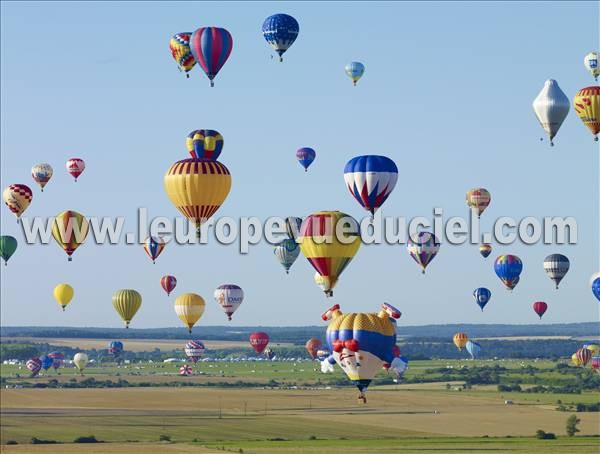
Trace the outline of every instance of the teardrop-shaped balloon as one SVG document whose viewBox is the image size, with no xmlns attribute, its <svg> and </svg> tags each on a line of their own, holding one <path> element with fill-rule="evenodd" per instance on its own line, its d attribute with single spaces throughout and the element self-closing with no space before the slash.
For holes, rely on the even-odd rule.
<svg viewBox="0 0 600 454">
<path fill-rule="evenodd" d="M 319 349 L 321 349 L 322 345 L 321 341 L 315 338 L 311 338 L 306 342 L 305 347 L 309 355 L 313 360 L 317 357 L 317 353 Z"/>
<path fill-rule="evenodd" d="M 41 187 L 42 192 L 47 183 L 49 182 L 53 175 L 53 169 L 50 164 L 42 163 L 43 164 L 38 164 L 32 167 L 31 174 L 32 172 L 32 177 L 37 184 Z"/>
<path fill-rule="evenodd" d="M 65 252 L 68 256 L 68 261 L 72 261 L 72 256 L 76 249 L 83 244 L 87 236 L 89 229 L 89 224 L 86 218 L 81 214 L 75 211 L 68 210 L 62 212 L 55 216 L 52 231 L 53 237 L 57 243 Z"/>
<path fill-rule="evenodd" d="M 453 341 L 456 347 L 460 350 L 465 347 L 469 339 L 468 338 L 467 334 L 460 332 L 456 333 L 453 337 Z"/>
<path fill-rule="evenodd" d="M 533 303 L 533 310 L 539 317 L 541 321 L 543 315 L 544 315 L 548 308 L 548 307 L 547 303 L 540 301 Z"/>
<path fill-rule="evenodd" d="M 316 158 L 316 153 L 314 149 L 308 147 L 304 147 L 296 150 L 296 157 L 301 166 L 305 169 L 305 172 L 307 172 L 308 168 Z"/>
<path fill-rule="evenodd" d="M 201 358 L 205 350 L 205 346 L 203 342 L 198 340 L 193 340 L 186 343 L 184 349 L 185 355 L 195 363 Z"/>
<path fill-rule="evenodd" d="M 361 206 L 372 214 L 385 202 L 395 187 L 398 177 L 398 170 L 396 164 L 389 157 L 374 155 L 365 155 L 352 158 L 346 165 L 344 169 L 344 178 L 347 188 L 352 195 Z"/>
<path fill-rule="evenodd" d="M 17 248 L 18 244 L 17 239 L 9 235 L 2 235 L 0 238 L 0 256 L 5 262 L 5 267 L 9 259 L 13 255 Z"/>
<path fill-rule="evenodd" d="M 39 373 L 42 367 L 42 362 L 40 358 L 38 357 L 33 357 L 26 362 L 26 368 L 31 372 L 31 376 L 34 377 Z"/>
<path fill-rule="evenodd" d="M 174 306 L 175 313 L 188 329 L 189 332 L 191 333 L 193 327 L 203 314 L 205 309 L 205 302 L 202 296 L 192 293 L 181 294 L 175 301 Z"/>
<path fill-rule="evenodd" d="M 479 251 L 482 256 L 482 257 L 486 258 L 491 254 L 492 250 L 492 245 L 486 243 L 479 245 Z"/>
<path fill-rule="evenodd" d="M 234 284 L 223 284 L 216 288 L 214 292 L 214 297 L 217 302 L 225 313 L 229 321 L 231 321 L 233 313 L 237 310 L 242 303 L 244 298 L 244 293 L 242 288 Z"/>
<path fill-rule="evenodd" d="M 489 205 L 491 201 L 491 196 L 489 192 L 484 188 L 475 188 L 468 191 L 466 195 L 466 200 L 467 204 L 471 209 L 473 211 L 480 217 L 483 212 Z"/>
<path fill-rule="evenodd" d="M 508 290 L 513 290 L 518 283 L 523 267 L 522 261 L 516 255 L 501 255 L 495 260 L 494 269 L 496 274 Z"/>
<path fill-rule="evenodd" d="M 570 266 L 570 262 L 568 258 L 561 254 L 551 254 L 544 259 L 543 267 L 546 273 L 555 284 L 557 290 L 562 279 L 566 276 Z"/>
<path fill-rule="evenodd" d="M 211 87 L 215 86 L 213 80 L 221 69 L 229 57 L 233 46 L 233 40 L 231 35 L 226 29 L 217 27 L 202 27 L 193 32 L 190 41 L 190 50 L 195 60 L 209 78 Z"/>
<path fill-rule="evenodd" d="M 83 371 L 87 365 L 89 361 L 89 358 L 87 354 L 82 352 L 79 352 L 74 355 L 73 359 L 73 363 L 78 370 L 83 376 Z"/>
<path fill-rule="evenodd" d="M 590 286 L 595 297 L 600 301 L 600 272 L 593 274 L 590 280 Z"/>
<path fill-rule="evenodd" d="M 552 147 L 553 145 L 553 140 L 567 115 L 570 108 L 570 103 L 568 98 L 560 88 L 555 80 L 549 78 L 545 83 L 543 88 L 533 102 L 533 109 L 536 116 L 542 127 L 548 135 Z"/>
<path fill-rule="evenodd" d="M 599 52 L 589 52 L 584 58 L 584 65 L 586 69 L 592 76 L 597 81 L 600 74 L 600 67 L 598 64 L 599 56 Z"/>
<path fill-rule="evenodd" d="M 61 307 L 64 312 L 66 307 L 70 302 L 71 302 L 74 296 L 74 289 L 69 284 L 63 283 L 59 284 L 54 288 L 53 293 L 54 298 Z"/>
<path fill-rule="evenodd" d="M 110 341 L 108 345 L 107 351 L 113 358 L 117 358 L 123 353 L 124 347 L 123 343 L 120 341 Z"/>
<path fill-rule="evenodd" d="M 132 289 L 117 290 L 113 295 L 112 300 L 113 306 L 125 323 L 127 329 L 131 321 L 141 306 L 142 302 L 142 297 L 140 293 Z"/>
<path fill-rule="evenodd" d="M 189 44 L 190 44 L 191 32 L 176 33 L 170 40 L 169 47 L 173 58 L 176 62 L 180 70 L 188 73 L 194 66 L 196 62 L 191 52 Z M 185 74 L 188 78 L 189 75 Z"/>
<path fill-rule="evenodd" d="M 491 292 L 489 289 L 481 287 L 474 290 L 473 295 L 475 301 L 481 309 L 481 311 L 483 311 L 485 306 L 486 306 L 489 301 L 491 297 Z"/>
<path fill-rule="evenodd" d="M 262 30 L 263 35 L 268 44 L 278 53 L 280 62 L 283 61 L 282 55 L 286 52 L 296 39 L 299 33 L 299 25 L 296 19 L 289 15 L 280 13 L 270 16 L 263 21 Z"/>
<path fill-rule="evenodd" d="M 353 81 L 353 85 L 356 86 L 359 79 L 363 76 L 365 69 L 364 65 L 360 62 L 355 61 L 348 63 L 345 67 L 345 71 L 348 76 Z"/>
<path fill-rule="evenodd" d="M 13 214 L 19 219 L 20 217 L 30 204 L 32 200 L 33 194 L 31 190 L 27 185 L 21 184 L 12 184 L 3 190 L 3 199 L 6 205 Z"/>
<path fill-rule="evenodd" d="M 594 140 L 598 141 L 597 135 L 600 131 L 600 86 L 591 86 L 579 90 L 575 96 L 573 102 L 574 108 L 577 114 L 586 127 L 591 131 L 594 136 Z"/>
<path fill-rule="evenodd" d="M 223 136 L 218 131 L 212 130 L 204 129 L 202 130 L 195 130 L 188 134 L 186 141 L 186 146 L 193 160 L 194 159 L 216 161 L 221 154 L 224 144 Z"/>
<path fill-rule="evenodd" d="M 256 353 L 262 353 L 268 345 L 269 341 L 269 337 L 267 333 L 263 332 L 254 332 L 250 334 L 249 339 L 250 344 Z"/>
<path fill-rule="evenodd" d="M 79 158 L 72 158 L 66 161 L 66 168 L 69 174 L 74 177 L 75 182 L 77 182 L 78 177 L 82 174 L 85 169 L 85 163 L 83 159 Z"/>
<path fill-rule="evenodd" d="M 288 274 L 291 267 L 296 260 L 300 253 L 300 249 L 298 245 L 294 240 L 287 238 L 276 245 L 274 249 L 274 255 L 285 270 Z"/>
<path fill-rule="evenodd" d="M 440 247 L 440 243 L 433 233 L 427 232 L 418 232 L 410 236 L 407 242 L 407 249 L 410 255 L 421 268 L 423 275 L 425 270 L 428 265 L 438 253 Z"/>
<path fill-rule="evenodd" d="M 177 284 L 177 280 L 174 276 L 170 275 L 164 275 L 166 276 L 162 276 L 160 282 L 161 286 L 168 296 L 175 288 Z"/>
<path fill-rule="evenodd" d="M 144 241 L 144 250 L 151 260 L 155 263 L 155 261 L 162 252 L 166 244 L 161 237 L 148 236 Z"/>
</svg>

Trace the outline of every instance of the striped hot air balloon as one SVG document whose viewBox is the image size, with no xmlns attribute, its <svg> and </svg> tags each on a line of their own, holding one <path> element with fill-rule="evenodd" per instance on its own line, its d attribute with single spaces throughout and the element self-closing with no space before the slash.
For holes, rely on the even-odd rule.
<svg viewBox="0 0 600 454">
<path fill-rule="evenodd" d="M 221 154 L 224 144 L 224 140 L 222 135 L 218 131 L 206 129 L 195 130 L 188 134 L 186 141 L 186 147 L 192 159 L 203 160 L 216 161 Z"/>
<path fill-rule="evenodd" d="M 468 191 L 466 195 L 466 203 L 476 215 L 477 214 L 479 218 L 481 215 L 489 205 L 491 201 L 491 196 L 489 191 L 484 188 L 475 188 Z"/>
<path fill-rule="evenodd" d="M 286 238 L 276 245 L 274 249 L 274 254 L 275 256 L 288 275 L 291 267 L 298 257 L 300 253 L 300 249 L 297 243 L 293 239 Z"/>
<path fill-rule="evenodd" d="M 600 86 L 592 86 L 581 89 L 575 96 L 573 102 L 574 108 L 577 114 L 586 127 L 592 132 L 595 141 L 599 141 L 597 135 L 600 131 Z"/>
<path fill-rule="evenodd" d="M 205 350 L 205 346 L 202 341 L 197 340 L 193 340 L 186 343 L 184 349 L 185 355 L 191 360 L 195 363 L 201 358 Z"/>
<path fill-rule="evenodd" d="M 575 352 L 575 355 L 577 359 L 577 365 L 584 366 L 586 366 L 590 361 L 592 357 L 592 352 L 586 348 L 581 348 Z"/>
<path fill-rule="evenodd" d="M 156 236 L 148 236 L 144 241 L 144 250 L 151 260 L 155 263 L 155 261 L 164 249 L 166 244 L 163 239 L 159 236 L 155 237 Z"/>
<path fill-rule="evenodd" d="M 460 333 L 456 333 L 453 337 L 453 341 L 456 347 L 460 350 L 465 347 L 469 339 L 468 338 L 467 334 L 462 332 L 458 332 Z"/>
<path fill-rule="evenodd" d="M 600 356 L 593 356 L 591 360 L 591 367 L 595 370 L 600 373 Z"/>
<path fill-rule="evenodd" d="M 570 265 L 569 259 L 565 256 L 561 254 L 551 254 L 544 259 L 543 267 L 546 273 L 555 284 L 557 290 L 560 283 L 567 273 L 569 269 Z"/>
<path fill-rule="evenodd" d="M 189 78 L 189 71 L 193 68 L 196 63 L 189 46 L 190 42 L 191 34 L 190 32 L 185 32 L 181 33 L 177 33 L 170 39 L 169 46 L 173 59 L 175 60 L 180 71 L 184 71 L 186 73 L 186 77 Z"/>
<path fill-rule="evenodd" d="M 34 377 L 38 375 L 42 368 L 42 360 L 38 357 L 33 357 L 26 362 L 26 367 L 31 373 L 31 377 Z"/>
<path fill-rule="evenodd" d="M 112 302 L 113 306 L 125 323 L 125 327 L 128 328 L 131 321 L 141 306 L 142 302 L 142 297 L 140 293 L 132 289 L 123 289 L 115 292 L 112 297 Z"/>
<path fill-rule="evenodd" d="M 360 205 L 373 215 L 378 208 L 385 202 L 395 187 L 398 177 L 398 170 L 396 164 L 390 158 L 383 156 L 369 155 L 355 157 L 346 164 L 344 171 L 344 180 L 349 191 Z"/>
<path fill-rule="evenodd" d="M 496 258 L 494 266 L 495 272 L 507 289 L 512 291 L 517 284 L 524 265 L 518 256 L 512 255 L 502 255 Z"/>
<path fill-rule="evenodd" d="M 162 276 L 160 282 L 161 286 L 168 296 L 170 296 L 170 294 L 175 288 L 177 284 L 177 280 L 174 276 L 168 275 L 164 275 L 166 276 Z"/>
<path fill-rule="evenodd" d="M 180 295 L 175 301 L 174 309 L 178 317 L 188 329 L 189 333 L 192 333 L 192 328 L 195 324 L 203 315 L 205 308 L 205 301 L 201 296 L 193 293 L 188 293 Z"/>
<path fill-rule="evenodd" d="M 438 252 L 440 247 L 440 243 L 433 233 L 427 232 L 418 232 L 410 236 L 407 242 L 407 249 L 410 255 L 421 268 L 423 275 L 427 266 L 431 262 Z"/>
<path fill-rule="evenodd" d="M 202 27 L 193 32 L 189 44 L 191 52 L 194 58 L 210 80 L 210 87 L 214 86 L 214 79 L 229 57 L 233 46 L 233 40 L 231 35 L 226 29 L 217 27 Z"/>
<path fill-rule="evenodd" d="M 54 218 L 54 222 L 52 230 L 53 237 L 59 246 L 64 250 L 68 257 L 68 261 L 72 261 L 72 256 L 76 249 L 84 243 L 89 231 L 89 223 L 85 216 L 75 211 L 68 210 L 60 213 Z"/>
<path fill-rule="evenodd" d="M 192 367 L 186 364 L 183 364 L 179 369 L 179 375 L 184 376 L 188 376 L 193 375 L 193 371 Z"/>
</svg>

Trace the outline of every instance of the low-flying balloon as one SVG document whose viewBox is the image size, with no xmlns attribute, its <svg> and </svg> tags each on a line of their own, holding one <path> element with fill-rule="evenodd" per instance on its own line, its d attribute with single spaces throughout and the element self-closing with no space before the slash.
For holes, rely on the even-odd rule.
<svg viewBox="0 0 600 454">
<path fill-rule="evenodd" d="M 491 253 L 492 251 L 492 247 L 490 244 L 484 243 L 479 246 L 479 251 L 483 258 L 487 258 Z"/>
<path fill-rule="evenodd" d="M 252 347 L 256 353 L 262 353 L 268 345 L 269 341 L 269 337 L 267 333 L 263 332 L 252 332 L 249 337 L 249 342 Z"/>
<path fill-rule="evenodd" d="M 128 328 L 131 321 L 141 306 L 142 302 L 142 297 L 140 293 L 132 289 L 123 289 L 115 292 L 112 297 L 112 302 L 113 306 L 125 323 L 125 327 Z"/>
<path fill-rule="evenodd" d="M 217 287 L 214 292 L 214 297 L 216 301 L 221 307 L 230 321 L 231 321 L 233 313 L 237 310 L 242 303 L 244 298 L 244 291 L 240 286 L 233 284 L 224 284 Z"/>
<path fill-rule="evenodd" d="M 330 297 L 334 295 L 333 294 L 331 282 L 329 277 L 323 276 L 317 272 L 315 272 L 314 279 L 315 282 L 320 289 L 324 292 L 326 297 Z"/>
<path fill-rule="evenodd" d="M 466 203 L 479 218 L 481 215 L 489 205 L 491 200 L 491 196 L 488 190 L 484 188 L 476 188 L 469 190 L 466 194 Z"/>
<path fill-rule="evenodd" d="M 590 280 L 590 285 L 592 292 L 598 301 L 600 301 L 600 272 L 593 274 Z"/>
<path fill-rule="evenodd" d="M 107 348 L 107 352 L 116 359 L 116 358 L 120 357 L 123 352 L 124 348 L 123 342 L 116 340 L 112 341 L 110 341 Z"/>
<path fill-rule="evenodd" d="M 270 16 L 263 21 L 262 30 L 263 36 L 267 42 L 276 52 L 279 56 L 279 62 L 283 61 L 282 55 L 286 52 L 296 39 L 299 33 L 299 25 L 295 18 L 289 15 L 280 13 Z"/>
<path fill-rule="evenodd" d="M 201 358 L 205 350 L 205 346 L 202 341 L 197 340 L 193 340 L 186 343 L 184 349 L 185 355 L 191 360 L 195 363 Z"/>
<path fill-rule="evenodd" d="M 411 235 L 407 242 L 407 249 L 410 255 L 421 268 L 422 273 L 424 274 L 427 266 L 431 262 L 438 252 L 440 247 L 440 243 L 433 233 L 427 232 L 419 232 Z"/>
<path fill-rule="evenodd" d="M 53 359 L 48 356 L 49 355 L 45 355 L 40 358 L 41 360 L 41 366 L 44 371 L 47 371 L 53 364 Z"/>
<path fill-rule="evenodd" d="M 321 349 L 322 345 L 321 341 L 315 338 L 311 338 L 306 342 L 305 347 L 310 357 L 313 359 L 317 358 L 317 352 Z"/>
<path fill-rule="evenodd" d="M 203 129 L 201 130 L 195 130 L 188 134 L 186 141 L 186 147 L 192 159 L 216 161 L 221 154 L 224 144 L 224 140 L 222 136 L 219 132 L 214 130 Z"/>
<path fill-rule="evenodd" d="M 545 83 L 543 88 L 533 102 L 533 109 L 536 116 L 542 127 L 548 135 L 550 142 L 550 146 L 554 145 L 553 140 L 567 115 L 570 108 L 570 103 L 568 98 L 560 88 L 555 80 L 549 78 Z"/>
<path fill-rule="evenodd" d="M 31 373 L 31 377 L 33 377 L 37 376 L 40 371 L 42 367 L 42 360 L 38 357 L 33 357 L 26 362 L 26 367 Z"/>
<path fill-rule="evenodd" d="M 3 199 L 6 205 L 9 209 L 17 218 L 17 223 L 21 216 L 31 203 L 33 195 L 31 190 L 27 185 L 21 184 L 11 184 L 3 190 Z"/>
<path fill-rule="evenodd" d="M 543 267 L 546 273 L 555 284 L 557 290 L 561 281 L 564 278 L 568 271 L 570 266 L 570 262 L 568 258 L 561 254 L 551 254 L 544 259 Z"/>
<path fill-rule="evenodd" d="M 148 236 L 144 241 L 144 250 L 151 260 L 155 263 L 155 261 L 164 249 L 166 244 L 161 237 Z"/>
<path fill-rule="evenodd" d="M 53 367 L 55 371 L 60 368 L 63 363 L 64 359 L 64 354 L 61 352 L 56 351 L 48 353 L 48 357 L 52 358 L 53 362 L 52 367 Z"/>
<path fill-rule="evenodd" d="M 195 324 L 203 315 L 205 308 L 205 301 L 201 296 L 193 293 L 185 293 L 176 298 L 174 305 L 175 313 L 188 329 L 189 333 L 192 333 L 192 328 Z"/>
<path fill-rule="evenodd" d="M 482 311 L 489 301 L 491 297 L 491 292 L 489 289 L 481 287 L 474 290 L 473 295 L 475 301 Z"/>
<path fill-rule="evenodd" d="M 473 360 L 480 356 L 482 349 L 481 345 L 478 343 L 471 340 L 468 340 L 466 344 L 465 343 L 465 347 L 467 351 L 471 356 Z"/>
<path fill-rule="evenodd" d="M 593 356 L 591 360 L 591 366 L 596 372 L 600 373 L 600 356 Z"/>
<path fill-rule="evenodd" d="M 73 177 L 75 182 L 77 182 L 78 177 L 82 174 L 85 169 L 85 163 L 83 159 L 79 158 L 72 158 L 66 161 L 66 168 L 69 174 Z"/>
<path fill-rule="evenodd" d="M 453 341 L 456 347 L 460 350 L 465 347 L 469 339 L 468 338 L 467 334 L 460 332 L 456 333 L 453 337 Z"/>
<path fill-rule="evenodd" d="M 5 267 L 9 259 L 13 255 L 17 248 L 18 243 L 16 239 L 9 235 L 2 235 L 0 238 L 0 254 L 1 258 L 5 261 Z"/>
<path fill-rule="evenodd" d="M 583 348 L 589 349 L 592 354 L 592 356 L 595 356 L 600 355 L 600 345 L 596 344 L 585 344 L 584 343 Z"/>
<path fill-rule="evenodd" d="M 218 27 L 202 27 L 193 32 L 188 45 L 195 60 L 205 73 L 210 81 L 210 86 L 214 87 L 214 79 L 229 57 L 233 47 L 233 40 L 231 35 L 226 29 Z"/>
<path fill-rule="evenodd" d="M 592 76 L 597 81 L 600 74 L 600 68 L 598 64 L 599 56 L 599 52 L 594 51 L 587 54 L 584 58 L 584 65 L 586 69 Z"/>
<path fill-rule="evenodd" d="M 72 256 L 75 251 L 86 239 L 89 229 L 89 222 L 83 215 L 75 211 L 68 210 L 60 213 L 55 217 L 52 229 L 52 233 L 53 237 L 59 246 L 64 250 L 68 257 L 68 261 L 72 261 Z"/>
<path fill-rule="evenodd" d="M 275 354 L 272 349 L 268 348 L 267 347 L 264 351 L 264 353 L 265 357 L 269 360 L 271 360 L 275 358 Z"/>
<path fill-rule="evenodd" d="M 186 364 L 183 364 L 179 369 L 179 375 L 184 376 L 189 376 L 193 375 L 193 371 L 192 367 Z"/>
<path fill-rule="evenodd" d="M 307 147 L 297 149 L 296 153 L 296 157 L 301 166 L 304 168 L 305 172 L 307 172 L 308 168 L 316 158 L 316 153 L 314 149 Z"/>
<path fill-rule="evenodd" d="M 494 266 L 495 272 L 507 289 L 512 291 L 517 284 L 524 265 L 518 256 L 512 255 L 502 255 L 496 258 Z"/>
<path fill-rule="evenodd" d="M 385 202 L 395 187 L 398 177 L 398 170 L 396 164 L 389 157 L 374 155 L 366 155 L 356 157 L 348 161 L 344 169 L 344 178 L 347 188 L 352 195 L 361 206 L 373 215 L 378 208 Z"/>
<path fill-rule="evenodd" d="M 83 375 L 83 371 L 87 365 L 89 360 L 87 353 L 79 352 L 74 355 L 73 362 L 75 366 L 79 371 L 81 375 Z"/>
<path fill-rule="evenodd" d="M 540 301 L 533 303 L 533 310 L 539 317 L 541 321 L 543 315 L 544 315 L 548 308 L 548 307 L 547 303 Z"/>
<path fill-rule="evenodd" d="M 175 60 L 180 71 L 184 71 L 189 79 L 189 71 L 193 68 L 196 63 L 189 46 L 190 42 L 191 34 L 190 32 L 184 32 L 173 35 L 169 42 L 169 46 L 173 59 Z"/>
<path fill-rule="evenodd" d="M 573 353 L 571 357 L 571 362 L 576 366 L 581 366 L 582 364 L 581 359 L 578 357 L 577 352 L 575 353 Z"/>
<path fill-rule="evenodd" d="M 348 77 L 353 81 L 353 85 L 356 86 L 358 81 L 363 75 L 365 70 L 365 66 L 360 62 L 352 61 L 345 66 L 345 71 Z"/>
<path fill-rule="evenodd" d="M 578 350 L 577 350 L 575 354 L 581 366 L 586 366 L 589 362 L 590 361 L 592 356 L 592 352 L 586 348 L 582 348 Z"/>
<path fill-rule="evenodd" d="M 170 275 L 166 275 L 161 277 L 160 282 L 161 286 L 168 296 L 170 296 L 170 294 L 175 288 L 177 284 L 177 280 L 174 276 Z"/>
<path fill-rule="evenodd" d="M 52 177 L 53 173 L 53 169 L 50 164 L 45 163 L 41 163 L 33 166 L 31 170 L 32 177 L 37 184 L 41 187 L 41 191 L 43 192 L 44 188 L 49 181 Z"/>
<path fill-rule="evenodd" d="M 291 267 L 296 260 L 300 253 L 300 249 L 297 243 L 292 239 L 286 238 L 276 245 L 274 249 L 274 255 L 285 270 L 288 274 Z"/>
<path fill-rule="evenodd" d="M 56 286 L 53 291 L 54 298 L 61 307 L 64 312 L 67 306 L 72 300 L 74 295 L 74 291 L 73 287 L 65 283 L 61 283 Z"/>
<path fill-rule="evenodd" d="M 600 131 L 600 86 L 591 86 L 579 90 L 575 96 L 573 102 L 574 108 L 577 114 L 586 127 L 592 132 L 595 141 L 599 141 L 597 135 Z"/>
</svg>

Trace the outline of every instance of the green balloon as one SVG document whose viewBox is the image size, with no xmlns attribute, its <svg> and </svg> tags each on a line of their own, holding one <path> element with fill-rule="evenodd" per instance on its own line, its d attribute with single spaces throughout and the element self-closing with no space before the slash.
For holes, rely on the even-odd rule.
<svg viewBox="0 0 600 454">
<path fill-rule="evenodd" d="M 0 236 L 0 255 L 4 260 L 6 265 L 9 258 L 13 255 L 17 248 L 17 242 L 16 238 L 6 235 L 2 235 L 4 236 Z"/>
</svg>

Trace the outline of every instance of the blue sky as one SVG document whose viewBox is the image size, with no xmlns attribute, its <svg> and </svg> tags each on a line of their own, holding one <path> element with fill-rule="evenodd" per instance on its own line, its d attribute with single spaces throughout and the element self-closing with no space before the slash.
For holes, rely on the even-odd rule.
<svg viewBox="0 0 600 454">
<path fill-rule="evenodd" d="M 147 207 L 153 216 L 178 214 L 163 192 L 162 176 L 173 161 L 187 157 L 184 138 L 193 129 L 218 129 L 226 140 L 221 158 L 233 175 L 232 191 L 218 214 L 225 216 L 303 216 L 322 209 L 338 209 L 357 217 L 365 214 L 344 187 L 343 164 L 358 154 L 384 154 L 394 159 L 399 169 L 398 185 L 382 209 L 387 216 L 431 216 L 434 207 L 442 207 L 447 216 L 468 214 L 463 195 L 470 187 L 485 186 L 492 194 L 492 203 L 482 218 L 482 228 L 489 229 L 498 216 L 575 216 L 579 225 L 577 246 L 514 245 L 496 248 L 487 262 L 480 257 L 475 246 L 445 244 L 423 277 L 403 245 L 363 246 L 335 289 L 335 298 L 326 300 L 313 282 L 314 271 L 302 256 L 287 277 L 273 256 L 272 247 L 263 242 L 241 257 L 235 245 L 169 246 L 154 266 L 140 246 L 83 244 L 70 264 L 57 245 L 21 245 L 8 267 L 2 267 L 1 314 L 3 325 L 122 326 L 110 302 L 114 290 L 135 287 L 144 297 L 132 327 L 179 326 L 171 301 L 158 285 L 161 274 L 175 274 L 179 281 L 177 292 L 197 292 L 207 300 L 207 311 L 198 326 L 227 323 L 211 295 L 216 285 L 235 282 L 244 288 L 247 298 L 234 317 L 233 325 L 285 325 L 318 324 L 323 310 L 338 302 L 344 311 L 374 311 L 385 300 L 404 312 L 399 326 L 432 323 L 532 323 L 538 320 L 530 306 L 543 299 L 551 307 L 541 323 L 591 321 L 599 319 L 599 307 L 587 285 L 591 274 L 599 270 L 599 149 L 572 109 L 555 140 L 556 146 L 550 150 L 530 105 L 547 78 L 555 78 L 570 100 L 578 89 L 594 83 L 581 64 L 586 53 L 598 47 L 598 3 L 513 3 L 174 3 L 48 3 L 3 2 L 1 9 L 1 186 L 19 182 L 36 189 L 28 216 L 51 216 L 70 208 L 89 216 L 126 216 L 126 231 L 135 231 L 136 208 Z M 234 49 L 212 88 L 198 67 L 188 81 L 178 72 L 167 47 L 171 34 L 212 25 L 226 27 L 234 37 Z M 261 34 L 262 20 L 278 11 L 293 15 L 300 23 L 300 36 L 279 64 Z M 493 272 L 493 258 L 502 252 L 520 255 L 525 269 L 513 295 L 504 290 Z M 571 257 L 572 268 L 557 293 L 541 267 L 545 256 L 558 251 Z M 31 165 L 48 161 L 56 171 L 43 195 L 30 179 Z M 75 287 L 75 300 L 64 314 L 52 298 L 52 288 L 62 281 Z M 295 161 L 295 150 L 303 146 L 313 146 L 319 155 L 307 175 Z M 76 185 L 66 172 L 63 163 L 73 155 L 84 158 L 88 167 Z M 363 61 L 367 71 L 355 89 L 344 73 L 344 65 L 351 60 Z M 473 289 L 480 286 L 490 287 L 493 299 L 482 314 L 471 298 Z M 2 207 L 1 232 L 23 238 L 13 216 Z"/>
</svg>

